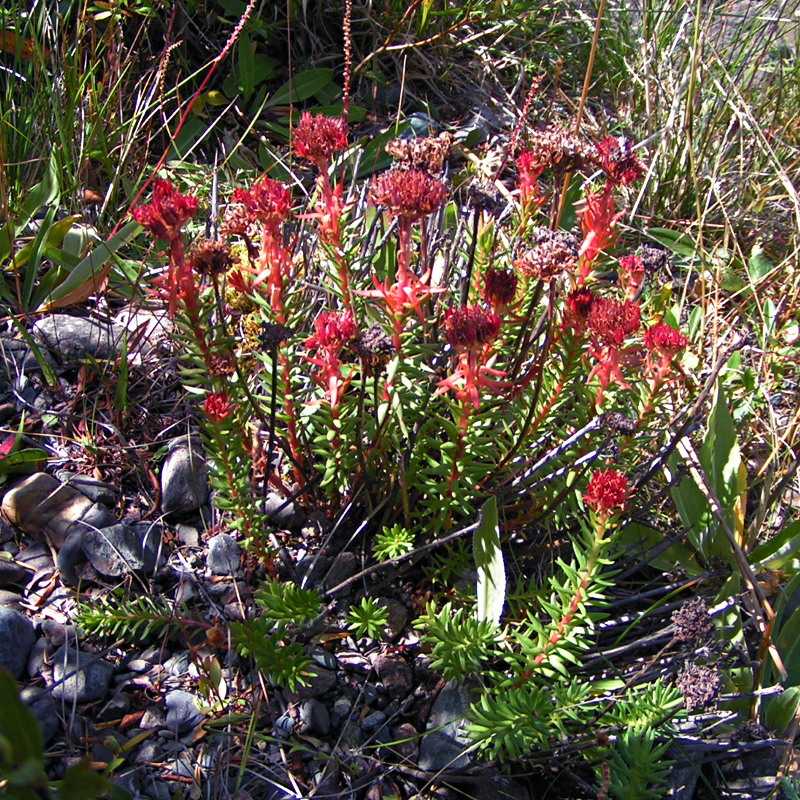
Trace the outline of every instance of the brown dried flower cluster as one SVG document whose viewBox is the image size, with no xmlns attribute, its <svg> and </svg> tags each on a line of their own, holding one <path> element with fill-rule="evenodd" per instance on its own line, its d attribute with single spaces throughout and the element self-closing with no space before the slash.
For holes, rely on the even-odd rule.
<svg viewBox="0 0 800 800">
<path fill-rule="evenodd" d="M 522 250 L 514 264 L 522 274 L 530 276 L 539 280 L 548 281 L 564 273 L 570 273 L 577 269 L 579 247 L 576 238 L 571 234 L 565 231 L 554 231 L 544 228 L 538 228 L 533 230 L 531 245 Z"/>
<path fill-rule="evenodd" d="M 672 614 L 672 621 L 675 626 L 674 636 L 676 640 L 689 642 L 707 638 L 714 631 L 714 624 L 705 600 L 701 597 L 697 597 L 687 602 Z"/>
<path fill-rule="evenodd" d="M 442 171 L 445 159 L 449 156 L 452 148 L 452 137 L 448 132 L 443 132 L 437 137 L 423 137 L 407 139 L 397 139 L 389 141 L 385 147 L 386 151 L 395 158 L 396 168 L 421 170 L 434 174 Z"/>
<path fill-rule="evenodd" d="M 194 246 L 190 254 L 190 263 L 193 270 L 201 276 L 209 275 L 216 276 L 224 274 L 232 266 L 232 257 L 230 247 L 223 242 L 210 239 L 204 239 Z"/>
<path fill-rule="evenodd" d="M 530 135 L 528 147 L 517 159 L 517 165 L 520 173 L 533 173 L 540 174 L 548 168 L 557 173 L 577 170 L 594 165 L 598 156 L 596 148 L 578 136 L 558 127 L 552 126 L 543 130 L 535 131 Z"/>
<path fill-rule="evenodd" d="M 676 685 L 683 695 L 685 708 L 689 711 L 710 706 L 714 703 L 719 695 L 722 683 L 722 679 L 717 670 L 710 666 L 693 663 L 686 665 L 677 678 Z"/>
<path fill-rule="evenodd" d="M 240 236 L 252 241 L 256 241 L 260 236 L 260 228 L 257 221 L 252 216 L 243 203 L 230 203 L 225 209 L 223 213 L 223 217 L 220 227 L 220 233 L 223 237 L 234 236 Z"/>
</svg>

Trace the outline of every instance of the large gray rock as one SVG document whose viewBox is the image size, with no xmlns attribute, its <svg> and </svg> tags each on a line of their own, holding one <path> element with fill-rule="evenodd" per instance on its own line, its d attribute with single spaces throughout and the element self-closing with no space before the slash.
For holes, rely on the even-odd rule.
<svg viewBox="0 0 800 800">
<path fill-rule="evenodd" d="M 2 512 L 6 519 L 27 533 L 37 541 L 48 540 L 57 548 L 62 547 L 68 536 L 76 531 L 107 527 L 116 523 L 114 515 L 105 507 L 94 503 L 76 489 L 62 483 L 47 473 L 36 473 L 22 481 L 3 497 Z"/>
<path fill-rule="evenodd" d="M 433 705 L 427 724 L 427 731 L 421 742 L 419 758 L 419 768 L 436 772 L 447 769 L 463 769 L 470 765 L 470 759 L 466 751 L 472 743 L 465 733 L 466 718 L 471 702 L 471 689 L 476 686 L 476 682 L 468 682 L 461 684 L 453 678 L 440 691 Z"/>
<path fill-rule="evenodd" d="M 117 577 L 134 572 L 151 569 L 155 566 L 160 540 L 160 529 L 155 526 L 130 526 L 121 523 L 97 530 L 88 530 L 83 534 L 82 545 L 85 555 L 98 573 L 111 577 Z"/>
<path fill-rule="evenodd" d="M 98 359 L 114 358 L 118 353 L 123 331 L 110 323 L 103 323 L 82 317 L 77 317 L 64 314 L 55 314 L 37 321 L 33 326 L 32 333 L 35 340 L 49 349 L 63 362 L 78 362 L 89 356 Z"/>
<path fill-rule="evenodd" d="M 185 514 L 197 510 L 207 502 L 209 494 L 207 466 L 199 439 L 185 435 L 173 441 L 162 468 L 161 476 L 162 510 L 163 514 Z"/>
<path fill-rule="evenodd" d="M 193 729 L 202 721 L 203 715 L 199 707 L 197 699 L 193 694 L 182 690 L 173 690 L 166 695 L 165 701 L 167 710 L 166 717 L 166 726 L 177 734 L 183 734 Z"/>
<path fill-rule="evenodd" d="M 32 622 L 25 616 L 19 612 L 7 606 L 0 606 L 0 663 L 17 679 L 22 673 L 35 640 L 35 635 Z"/>
<path fill-rule="evenodd" d="M 67 702 L 88 702 L 102 699 L 108 690 L 114 670 L 113 665 L 95 655 L 64 645 L 57 650 L 52 657 L 53 671 L 53 683 L 52 694 L 55 699 Z"/>
</svg>

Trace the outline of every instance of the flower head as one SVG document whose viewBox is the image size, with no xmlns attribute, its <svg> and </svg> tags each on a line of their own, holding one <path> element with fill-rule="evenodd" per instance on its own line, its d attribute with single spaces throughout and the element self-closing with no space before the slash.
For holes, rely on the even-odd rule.
<svg viewBox="0 0 800 800">
<path fill-rule="evenodd" d="M 323 115 L 313 115 L 309 112 L 304 112 L 298 125 L 295 130 L 292 145 L 294 151 L 297 156 L 314 164 L 319 168 L 323 168 L 328 164 L 333 153 L 346 148 L 348 143 L 348 123 L 343 117 L 330 117 Z"/>
<path fill-rule="evenodd" d="M 652 326 L 645 333 L 645 346 L 651 353 L 655 353 L 663 359 L 671 360 L 685 349 L 689 342 L 688 338 L 677 330 L 663 322 Z"/>
<path fill-rule="evenodd" d="M 622 346 L 626 338 L 637 332 L 641 326 L 641 311 L 639 307 L 630 301 L 620 302 L 609 298 L 601 297 L 594 300 L 588 315 L 588 326 L 591 331 L 598 339 L 602 345 L 618 348 Z"/>
<path fill-rule="evenodd" d="M 391 215 L 410 221 L 418 221 L 434 211 L 444 202 L 447 196 L 447 188 L 442 181 L 421 170 L 413 169 L 395 169 L 378 176 L 373 182 L 371 192 L 374 202 L 387 207 Z"/>
<path fill-rule="evenodd" d="M 627 299 L 634 300 L 645 280 L 647 272 L 645 264 L 642 258 L 638 255 L 634 254 L 630 254 L 619 259 L 619 282 L 621 287 L 625 292 Z"/>
<path fill-rule="evenodd" d="M 448 343 L 456 352 L 474 352 L 479 351 L 486 345 L 492 343 L 498 334 L 501 324 L 501 318 L 493 312 L 485 310 L 479 307 L 470 307 L 466 306 L 455 309 L 448 309 L 445 313 L 445 337 Z"/>
<path fill-rule="evenodd" d="M 182 195 L 168 180 L 156 179 L 152 204 L 137 207 L 131 212 L 136 222 L 146 228 L 154 237 L 168 241 L 172 241 L 180 238 L 183 225 L 194 216 L 198 208 L 198 199 L 193 196 Z"/>
<path fill-rule="evenodd" d="M 611 185 L 610 183 L 602 191 L 588 191 L 580 205 L 578 213 L 584 238 L 580 248 L 579 255 L 584 258 L 584 269 L 587 273 L 592 263 L 602 251 L 610 247 L 616 241 L 616 228 L 619 221 L 624 215 L 624 211 L 617 211 Z"/>
<path fill-rule="evenodd" d="M 548 168 L 556 172 L 577 170 L 593 162 L 596 157 L 595 148 L 576 135 L 570 133 L 564 129 L 553 126 L 543 130 L 535 131 L 530 136 L 528 149 L 516 159 L 521 183 L 531 179 L 535 180 Z"/>
<path fill-rule="evenodd" d="M 208 394 L 205 400 L 203 408 L 205 414 L 211 422 L 218 424 L 225 420 L 232 412 L 234 408 L 229 395 L 224 392 L 216 392 Z"/>
<path fill-rule="evenodd" d="M 348 312 L 324 312 L 315 320 L 315 335 L 306 340 L 305 345 L 311 349 L 318 348 L 338 353 L 343 347 L 357 337 L 358 329 L 352 314 Z"/>
<path fill-rule="evenodd" d="M 627 477 L 620 471 L 611 469 L 596 471 L 592 476 L 587 487 L 587 490 L 583 497 L 588 506 L 599 514 L 609 515 L 615 511 L 623 509 L 628 499 L 629 489 Z"/>
<path fill-rule="evenodd" d="M 279 182 L 266 177 L 265 179 L 254 185 L 251 190 L 235 189 L 232 198 L 233 203 L 241 204 L 252 217 L 263 224 L 276 225 L 286 220 L 291 210 L 291 196 L 289 188 Z"/>
<path fill-rule="evenodd" d="M 232 266 L 232 257 L 230 247 L 225 243 L 209 239 L 204 239 L 192 248 L 189 256 L 191 268 L 200 275 L 222 275 Z"/>
<path fill-rule="evenodd" d="M 532 246 L 524 249 L 514 264 L 523 274 L 531 276 L 539 280 L 548 281 L 565 272 L 573 272 L 578 266 L 578 244 L 573 235 L 565 231 L 554 231 L 544 228 L 535 228 L 532 235 Z"/>
<path fill-rule="evenodd" d="M 484 275 L 484 282 L 483 297 L 495 311 L 502 311 L 514 302 L 518 285 L 518 279 L 513 270 L 502 270 L 488 269 Z"/>
<path fill-rule="evenodd" d="M 641 179 L 645 172 L 644 167 L 634 152 L 632 142 L 624 137 L 607 137 L 597 145 L 598 163 L 612 183 L 624 186 Z"/>
<path fill-rule="evenodd" d="M 430 173 L 437 173 L 442 171 L 444 163 L 452 148 L 452 135 L 444 131 L 437 137 L 402 138 L 388 141 L 385 150 L 394 157 L 396 165 L 406 169 L 410 168 L 424 171 Z"/>
</svg>

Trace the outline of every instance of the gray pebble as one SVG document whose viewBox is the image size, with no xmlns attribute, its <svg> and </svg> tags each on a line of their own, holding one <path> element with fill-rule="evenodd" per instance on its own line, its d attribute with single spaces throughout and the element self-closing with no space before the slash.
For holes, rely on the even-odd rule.
<svg viewBox="0 0 800 800">
<path fill-rule="evenodd" d="M 386 721 L 387 717 L 385 713 L 381 711 L 374 711 L 363 720 L 361 724 L 361 729 L 365 731 L 372 731 L 382 726 Z"/>
<path fill-rule="evenodd" d="M 376 672 L 388 695 L 394 699 L 401 699 L 405 697 L 412 691 L 413 679 L 412 669 L 400 654 L 381 654 L 376 659 L 375 664 Z"/>
<path fill-rule="evenodd" d="M 21 613 L 7 606 L 0 606 L 0 665 L 4 666 L 11 673 L 14 678 L 20 677 L 27 664 L 29 655 L 36 639 L 32 622 Z"/>
<path fill-rule="evenodd" d="M 212 575 L 233 575 L 240 567 L 242 556 L 242 550 L 234 538 L 227 534 L 219 534 L 209 539 L 208 545 L 207 566 Z"/>
<path fill-rule="evenodd" d="M 15 584 L 20 585 L 24 585 L 28 577 L 31 573 L 13 558 L 0 557 L 0 587 L 4 587 Z"/>
<path fill-rule="evenodd" d="M 311 698 L 304 701 L 300 707 L 300 715 L 304 728 L 310 728 L 320 735 L 325 736 L 330 732 L 331 723 L 329 714 L 326 706 L 318 700 Z"/>
<path fill-rule="evenodd" d="M 166 723 L 169 729 L 177 734 L 182 734 L 194 729 L 203 719 L 203 715 L 199 708 L 197 698 L 191 693 L 181 690 L 174 690 L 167 694 L 165 700 L 167 710 Z"/>
<path fill-rule="evenodd" d="M 113 665 L 95 655 L 64 645 L 53 654 L 53 685 L 52 694 L 55 699 L 67 702 L 85 702 L 102 699 L 108 690 L 114 670 Z"/>
<path fill-rule="evenodd" d="M 52 350 L 62 362 L 74 362 L 83 360 L 88 355 L 95 358 L 104 359 L 117 356 L 122 330 L 110 324 L 98 322 L 84 317 L 79 317 L 63 314 L 54 314 L 36 321 L 32 329 L 33 337 L 40 343 Z"/>
<path fill-rule="evenodd" d="M 160 529 L 156 526 L 145 525 L 141 526 L 130 526 L 120 523 L 102 529 L 86 531 L 83 535 L 82 544 L 84 552 L 97 572 L 110 577 L 118 577 L 143 570 L 151 571 L 155 566 L 161 543 Z"/>
<path fill-rule="evenodd" d="M 55 735 L 59 727 L 60 722 L 55 701 L 49 692 L 39 687 L 28 686 L 23 688 L 20 693 L 20 698 L 25 702 L 36 717 L 40 725 L 45 744 L 49 743 Z"/>
<path fill-rule="evenodd" d="M 161 471 L 162 510 L 164 514 L 185 514 L 197 510 L 207 501 L 209 493 L 207 468 L 204 458 L 201 442 L 196 437 L 184 436 L 173 441 Z"/>
</svg>

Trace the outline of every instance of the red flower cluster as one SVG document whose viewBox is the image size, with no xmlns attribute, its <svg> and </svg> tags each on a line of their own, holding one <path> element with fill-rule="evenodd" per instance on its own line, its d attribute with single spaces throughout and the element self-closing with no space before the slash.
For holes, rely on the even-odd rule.
<svg viewBox="0 0 800 800">
<path fill-rule="evenodd" d="M 599 164 L 605 173 L 609 181 L 615 184 L 624 186 L 641 179 L 645 173 L 644 167 L 639 159 L 634 153 L 632 143 L 624 137 L 607 137 L 596 146 Z"/>
<path fill-rule="evenodd" d="M 578 213 L 584 238 L 578 256 L 583 258 L 581 277 L 585 279 L 593 262 L 601 252 L 611 246 L 616 238 L 616 227 L 620 218 L 624 215 L 624 211 L 617 211 L 612 191 L 612 184 L 608 183 L 602 191 L 589 191 L 584 198 Z"/>
<path fill-rule="evenodd" d="M 593 300 L 588 316 L 588 327 L 602 345 L 619 348 L 624 344 L 626 338 L 637 332 L 641 326 L 641 311 L 639 307 L 630 301 L 620 302 L 609 298 L 601 297 Z"/>
<path fill-rule="evenodd" d="M 645 344 L 648 350 L 668 359 L 672 359 L 686 348 L 689 342 L 688 338 L 678 331 L 665 323 L 659 323 L 649 328 L 645 333 Z"/>
<path fill-rule="evenodd" d="M 630 300 L 634 300 L 646 277 L 646 268 L 643 260 L 639 255 L 631 254 L 621 258 L 619 262 L 619 281 L 621 289 L 625 292 L 625 296 Z"/>
<path fill-rule="evenodd" d="M 232 412 L 234 408 L 229 395 L 225 392 L 209 393 L 205 400 L 203 408 L 205 414 L 211 422 L 218 424 L 224 421 Z"/>
<path fill-rule="evenodd" d="M 601 515 L 607 516 L 616 510 L 622 510 L 627 502 L 629 491 L 628 480 L 624 473 L 610 469 L 595 472 L 590 479 L 586 492 L 583 497 L 588 506 Z"/>
<path fill-rule="evenodd" d="M 581 288 L 573 291 L 567 296 L 566 301 L 567 308 L 564 315 L 563 326 L 564 330 L 573 330 L 577 333 L 583 333 L 587 328 L 590 313 L 596 298 L 592 291 L 587 288 Z"/>
<path fill-rule="evenodd" d="M 320 368 L 320 373 L 312 377 L 327 391 L 330 406 L 335 411 L 348 380 L 343 379 L 340 356 L 342 348 L 358 336 L 358 328 L 351 312 L 324 312 L 315 321 L 315 335 L 305 341 L 306 348 L 319 350 L 318 356 L 303 356 L 306 360 Z"/>
<path fill-rule="evenodd" d="M 502 270 L 488 269 L 484 276 L 484 284 L 483 297 L 496 312 L 505 311 L 514 301 L 518 285 L 518 279 L 513 270 Z"/>
<path fill-rule="evenodd" d="M 378 176 L 373 182 L 371 192 L 373 201 L 377 204 L 386 206 L 390 214 L 410 222 L 418 221 L 434 211 L 444 202 L 447 196 L 447 188 L 443 182 L 419 169 L 395 169 Z"/>
<path fill-rule="evenodd" d="M 315 335 L 306 340 L 305 345 L 309 348 L 315 348 L 339 351 L 359 334 L 353 315 L 345 312 L 324 312 L 315 320 Z"/>
<path fill-rule="evenodd" d="M 477 307 L 462 307 L 455 309 L 448 309 L 445 314 L 445 338 L 457 355 L 458 364 L 453 373 L 439 383 L 435 394 L 443 394 L 452 389 L 464 408 L 460 424 L 466 424 L 468 403 L 477 410 L 480 404 L 480 387 L 499 394 L 507 385 L 496 380 L 507 374 L 492 367 L 495 358 L 491 354 L 491 346 L 500 331 L 501 319 L 496 313 Z"/>
<path fill-rule="evenodd" d="M 156 179 L 152 204 L 137 207 L 131 212 L 135 221 L 147 229 L 154 237 L 168 241 L 173 241 L 180 238 L 183 225 L 194 216 L 198 208 L 198 199 L 192 196 L 182 195 L 170 182 L 160 179 Z"/>
<path fill-rule="evenodd" d="M 462 353 L 479 351 L 486 345 L 494 341 L 498 334 L 501 324 L 501 318 L 496 314 L 478 307 L 463 307 L 455 309 L 448 309 L 445 313 L 445 339 L 456 352 Z"/>
<path fill-rule="evenodd" d="M 292 146 L 296 155 L 312 163 L 320 169 L 326 169 L 333 154 L 347 147 L 348 141 L 348 123 L 343 117 L 330 117 L 322 115 L 313 115 L 309 112 L 304 112 L 298 125 L 294 132 Z"/>
<path fill-rule="evenodd" d="M 269 178 L 265 178 L 250 190 L 236 189 L 232 197 L 232 202 L 242 204 L 253 218 L 266 225 L 277 225 L 286 220 L 291 212 L 291 194 L 287 186 Z"/>
</svg>

